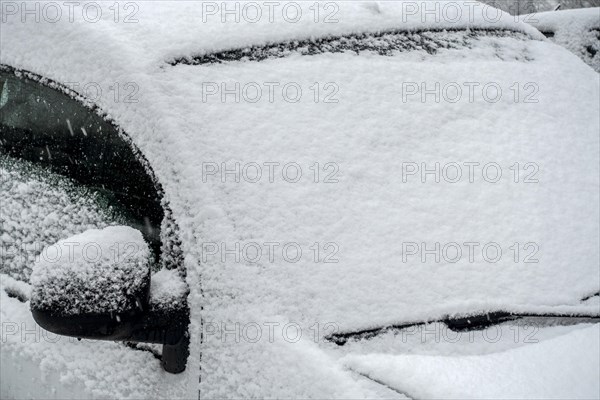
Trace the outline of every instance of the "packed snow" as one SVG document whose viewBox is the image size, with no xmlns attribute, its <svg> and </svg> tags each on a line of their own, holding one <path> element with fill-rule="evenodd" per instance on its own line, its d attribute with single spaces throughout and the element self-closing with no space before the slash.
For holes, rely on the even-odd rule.
<svg viewBox="0 0 600 400">
<path fill-rule="evenodd" d="M 201 4 L 193 2 L 138 2 L 137 24 L 114 24 L 108 3 L 101 4 L 108 17 L 96 23 L 22 23 L 16 17 L 1 25 L 2 62 L 62 82 L 96 82 L 105 89 L 117 82 L 136 82 L 140 89 L 138 103 L 115 102 L 111 95 L 99 98 L 98 106 L 131 136 L 157 173 L 180 227 L 189 287 L 191 350 L 187 371 L 176 377 L 162 375 L 152 355 L 106 343 L 25 345 L 14 339 L 2 352 L 3 361 L 28 358 L 97 396 L 134 398 L 148 396 L 197 397 L 199 385 L 201 398 L 266 397 L 291 398 L 376 397 L 375 385 L 343 368 L 323 338 L 333 330 L 348 331 L 437 318 L 450 314 L 481 311 L 566 308 L 595 312 L 598 304 L 579 301 L 599 291 L 599 121 L 592 118 L 600 107 L 599 76 L 566 50 L 547 42 L 535 29 L 503 13 L 498 24 L 483 20 L 433 23 L 415 15 L 403 21 L 402 2 L 340 2 L 339 23 L 323 24 L 309 18 L 297 23 L 221 23 L 220 14 L 203 24 Z M 432 28 L 511 29 L 526 35 L 477 39 L 471 48 L 441 49 L 435 56 L 419 49 L 385 58 L 376 54 L 330 54 L 197 66 L 169 66 L 171 59 L 291 40 L 350 33 Z M 474 242 L 499 244 L 505 256 L 494 264 L 480 256 L 455 263 L 403 259 L 404 242 L 435 244 Z M 420 174 L 402 181 L 405 164 L 497 163 L 504 174 L 496 184 L 485 181 L 479 168 L 476 182 L 469 182 L 467 169 L 461 182 L 422 183 Z M 250 83 L 279 83 L 273 103 L 266 92 L 260 102 L 236 101 L 234 95 L 203 97 L 206 87 L 233 88 L 236 82 L 242 87 Z M 403 99 L 408 83 L 434 88 L 436 83 L 462 85 L 464 94 L 456 103 L 417 93 Z M 235 172 L 236 164 L 262 166 L 263 178 L 254 183 L 244 177 L 222 176 L 222 165 Z M 270 323 L 280 338 L 285 324 L 297 324 L 304 335 L 297 343 L 267 340 Z M 20 302 L 2 295 L 2 315 L 19 322 L 30 318 Z M 283 100 L 281 88 L 290 82 L 301 86 L 303 95 L 296 103 Z M 263 336 L 256 343 L 236 334 L 235 325 L 248 328 L 263 326 Z M 282 179 L 282 166 L 296 162 L 303 172 L 295 184 Z M 258 263 L 253 255 L 236 257 L 231 251 L 258 242 L 263 253 Z M 498 84 L 504 95 L 495 102 L 487 101 L 481 90 L 486 84 Z M 564 368 L 594 367 L 587 359 L 568 359 Z M 480 83 L 471 102 L 464 84 Z M 272 262 L 263 243 L 278 243 Z M 225 336 L 206 331 L 217 326 L 233 331 Z M 273 183 L 264 162 L 277 167 Z M 297 247 L 304 256 L 292 263 Z M 523 263 L 531 255 L 538 263 Z M 315 82 L 320 93 L 315 103 Z"/>
<path fill-rule="evenodd" d="M 428 399 L 598 399 L 600 395 L 600 360 L 597 356 L 600 352 L 600 325 L 596 325 L 572 331 L 562 336 L 526 346 L 486 355 L 454 356 L 369 354 L 361 355 L 349 355 L 340 361 L 354 371 L 391 387 L 413 398 Z"/>
<path fill-rule="evenodd" d="M 105 399 L 109 398 L 130 399 L 163 398 L 182 398 L 181 391 L 187 384 L 188 375 L 175 375 L 167 373 L 161 368 L 160 363 L 151 352 L 130 349 L 121 343 L 83 339 L 79 341 L 75 338 L 55 335 L 42 329 L 35 323 L 29 310 L 29 303 L 23 304 L 0 289 L 0 321 L 4 329 L 2 343 L 0 377 L 1 398 L 75 399 L 92 398 Z M 4 284 L 4 277 L 0 274 L 0 284 Z M 17 392 L 20 396 L 12 396 Z"/>
<path fill-rule="evenodd" d="M 151 276 L 150 298 L 150 303 L 152 308 L 167 310 L 178 309 L 185 305 L 186 297 L 189 291 L 186 283 L 182 278 L 177 270 L 162 269 Z"/>
<path fill-rule="evenodd" d="M 534 26 L 544 33 L 549 34 L 551 40 L 557 44 L 564 47 L 579 57 L 594 69 L 595 71 L 600 73 L 600 8 L 584 8 L 586 9 L 569 10 L 539 13 L 523 16 L 523 20 Z"/>
<path fill-rule="evenodd" d="M 18 280 L 8 275 L 2 273 L 0 275 L 1 285 L 6 293 L 11 297 L 19 299 L 19 301 L 24 302 L 28 301 L 31 295 L 31 286 L 26 282 L 22 280 Z"/>
<path fill-rule="evenodd" d="M 519 15 L 543 12 L 556 10 L 558 7 L 562 10 L 595 7 L 600 6 L 600 0 L 482 0 L 482 2 L 501 9 L 513 15 Z"/>
<path fill-rule="evenodd" d="M 101 230 L 93 229 L 63 240 L 43 250 L 34 266 L 30 281 L 33 288 L 30 305 L 34 309 L 45 310 L 62 315 L 82 315 L 116 313 L 122 313 L 141 309 L 148 295 L 151 256 L 150 251 L 140 232 L 127 226 L 112 226 Z"/>
</svg>

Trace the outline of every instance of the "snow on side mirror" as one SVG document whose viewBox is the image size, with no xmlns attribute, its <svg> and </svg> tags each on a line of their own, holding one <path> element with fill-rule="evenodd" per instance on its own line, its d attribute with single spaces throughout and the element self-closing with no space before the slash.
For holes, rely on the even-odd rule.
<svg viewBox="0 0 600 400">
<path fill-rule="evenodd" d="M 186 299 L 188 292 L 187 284 L 177 269 L 164 269 L 151 276 L 151 263 L 154 258 L 141 233 L 135 229 L 125 226 L 114 226 L 99 230 L 91 230 L 61 241 L 45 249 L 34 266 L 30 281 L 32 288 L 30 308 L 35 321 L 43 328 L 56 334 L 80 338 L 103 340 L 154 343 L 163 345 L 162 366 L 168 373 L 184 372 L 189 354 L 189 310 Z"/>
<path fill-rule="evenodd" d="M 31 309 L 34 317 L 40 326 L 57 334 L 95 339 L 118 340 L 126 339 L 131 333 L 133 324 L 147 307 L 150 288 L 150 265 L 151 253 L 140 232 L 132 228 L 123 226 L 116 226 L 98 230 L 91 230 L 61 241 L 44 249 L 35 265 L 30 279 L 32 286 Z"/>
<path fill-rule="evenodd" d="M 127 134 L 115 123 L 89 104 L 83 104 L 79 93 L 45 77 L 0 64 L 0 129 L 2 136 L 0 151 L 5 156 L 31 163 L 69 179 L 94 193 L 110 199 L 108 205 L 123 213 L 124 220 L 119 223 L 133 228 L 117 227 L 108 228 L 108 252 L 101 246 L 102 256 L 114 257 L 116 250 L 120 256 L 132 255 L 136 263 L 126 266 L 123 262 L 103 265 L 108 271 L 108 266 L 126 268 L 127 273 L 105 276 L 98 271 L 79 276 L 78 286 L 66 275 L 43 275 L 41 270 L 50 271 L 59 264 L 74 275 L 75 259 L 69 259 L 69 254 L 81 256 L 83 249 L 93 261 L 100 242 L 88 236 L 94 231 L 85 232 L 83 238 L 77 237 L 59 241 L 60 233 L 45 236 L 41 242 L 47 249 L 35 269 L 39 270 L 30 281 L 30 265 L 22 265 L 23 276 L 33 284 L 34 290 L 31 308 L 33 316 L 39 325 L 53 333 L 83 338 L 163 344 L 162 365 L 166 371 L 176 373 L 185 370 L 188 354 L 190 313 L 187 298 L 189 292 L 177 224 L 164 197 L 164 192 L 148 161 Z M 150 265 L 163 268 L 150 277 Z M 113 303 L 102 303 L 110 293 Z M 114 171 L 127 171 L 126 177 Z M 116 279 L 129 274 L 129 280 Z M 61 258 L 57 259 L 57 249 L 61 249 Z M 88 269 L 92 263 L 80 263 Z M 118 230 L 124 237 L 117 237 Z"/>
</svg>

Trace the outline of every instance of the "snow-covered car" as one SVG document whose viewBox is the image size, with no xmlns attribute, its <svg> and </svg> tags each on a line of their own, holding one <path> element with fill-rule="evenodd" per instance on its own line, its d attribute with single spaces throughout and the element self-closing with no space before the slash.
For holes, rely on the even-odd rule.
<svg viewBox="0 0 600 400">
<path fill-rule="evenodd" d="M 593 68 L 596 72 L 600 72 L 600 8 L 587 8 L 546 12 L 532 14 L 523 16 L 524 20 L 537 28 L 548 38 L 559 45 L 564 47 L 576 55 Z"/>
<path fill-rule="evenodd" d="M 488 6 L 472 2 L 149 2 L 117 3 L 2 2 L 0 71 L 1 303 L 0 397 L 5 398 L 545 398 L 598 398 L 600 294 L 600 120 L 594 117 L 600 105 L 600 76 L 566 50 L 547 41 L 536 29 Z"/>
</svg>

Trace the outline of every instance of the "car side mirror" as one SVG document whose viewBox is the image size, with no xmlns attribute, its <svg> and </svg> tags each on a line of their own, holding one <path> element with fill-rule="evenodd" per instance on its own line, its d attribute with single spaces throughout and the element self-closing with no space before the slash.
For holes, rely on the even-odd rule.
<svg viewBox="0 0 600 400">
<path fill-rule="evenodd" d="M 188 353 L 189 338 L 187 331 L 189 316 L 184 290 L 172 294 L 175 298 L 161 301 L 151 299 L 151 286 L 161 287 L 151 284 L 151 263 L 154 258 L 141 233 L 134 228 L 123 226 L 115 226 L 99 230 L 90 230 L 50 246 L 43 251 L 35 265 L 31 277 L 32 291 L 30 307 L 35 321 L 43 328 L 56 334 L 74 337 L 101 340 L 156 343 L 163 344 L 162 364 L 166 371 L 176 373 L 184 371 Z M 174 279 L 176 288 L 178 278 L 180 287 L 186 288 L 183 278 L 176 275 L 177 270 L 160 273 L 162 279 Z M 159 298 L 165 293 L 157 293 Z"/>
</svg>

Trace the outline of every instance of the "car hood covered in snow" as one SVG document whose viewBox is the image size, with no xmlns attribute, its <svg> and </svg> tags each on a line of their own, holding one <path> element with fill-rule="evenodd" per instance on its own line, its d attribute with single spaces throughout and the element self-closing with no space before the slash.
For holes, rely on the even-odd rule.
<svg viewBox="0 0 600 400">
<path fill-rule="evenodd" d="M 349 378 L 324 337 L 333 332 L 350 332 L 384 326 L 441 319 L 445 316 L 497 311 L 534 313 L 597 314 L 598 306 L 581 300 L 599 291 L 599 162 L 599 76 L 567 51 L 546 41 L 536 30 L 504 13 L 496 24 L 481 16 L 482 7 L 454 21 L 421 21 L 423 9 L 411 17 L 402 2 L 338 3 L 337 23 L 322 23 L 328 11 L 322 3 L 320 23 L 315 23 L 309 3 L 301 3 L 306 17 L 296 24 L 287 22 L 221 23 L 220 15 L 203 20 L 202 2 L 136 3 L 135 23 L 114 22 L 114 12 L 102 3 L 104 17 L 95 24 L 64 18 L 53 24 L 8 19 L 1 27 L 2 64 L 29 71 L 80 91 L 92 82 L 105 92 L 93 102 L 133 138 L 156 172 L 180 226 L 190 289 L 192 348 L 186 373 L 167 377 L 148 354 L 89 343 L 3 343 L 2 358 L 9 349 L 42 365 L 48 374 L 59 374 L 65 383 L 83 381 L 89 394 L 110 397 L 196 397 L 200 369 L 202 397 L 340 397 L 375 396 L 369 389 Z M 389 56 L 347 52 L 197 65 L 171 65 L 172 60 L 251 46 L 353 33 L 447 28 L 448 41 L 460 29 L 512 30 L 516 34 L 483 35 L 456 49 L 439 49 L 433 54 L 418 49 Z M 115 101 L 113 86 L 134 82 L 136 102 Z M 17 304 L 2 293 L 2 319 L 20 318 Z M 297 341 L 277 339 L 288 324 L 303 334 Z M 262 337 L 255 341 L 236 338 L 236 326 L 247 327 L 241 333 L 254 338 L 256 325 L 262 327 Z M 282 96 L 282 88 L 303 90 L 299 99 Z M 221 96 L 223 85 L 233 91 L 238 83 L 242 93 Z M 250 93 L 257 85 L 263 88 L 262 99 Z M 423 95 L 423 88 L 434 91 L 439 84 L 440 94 Z M 277 83 L 272 100 L 266 88 Z"/>
</svg>

